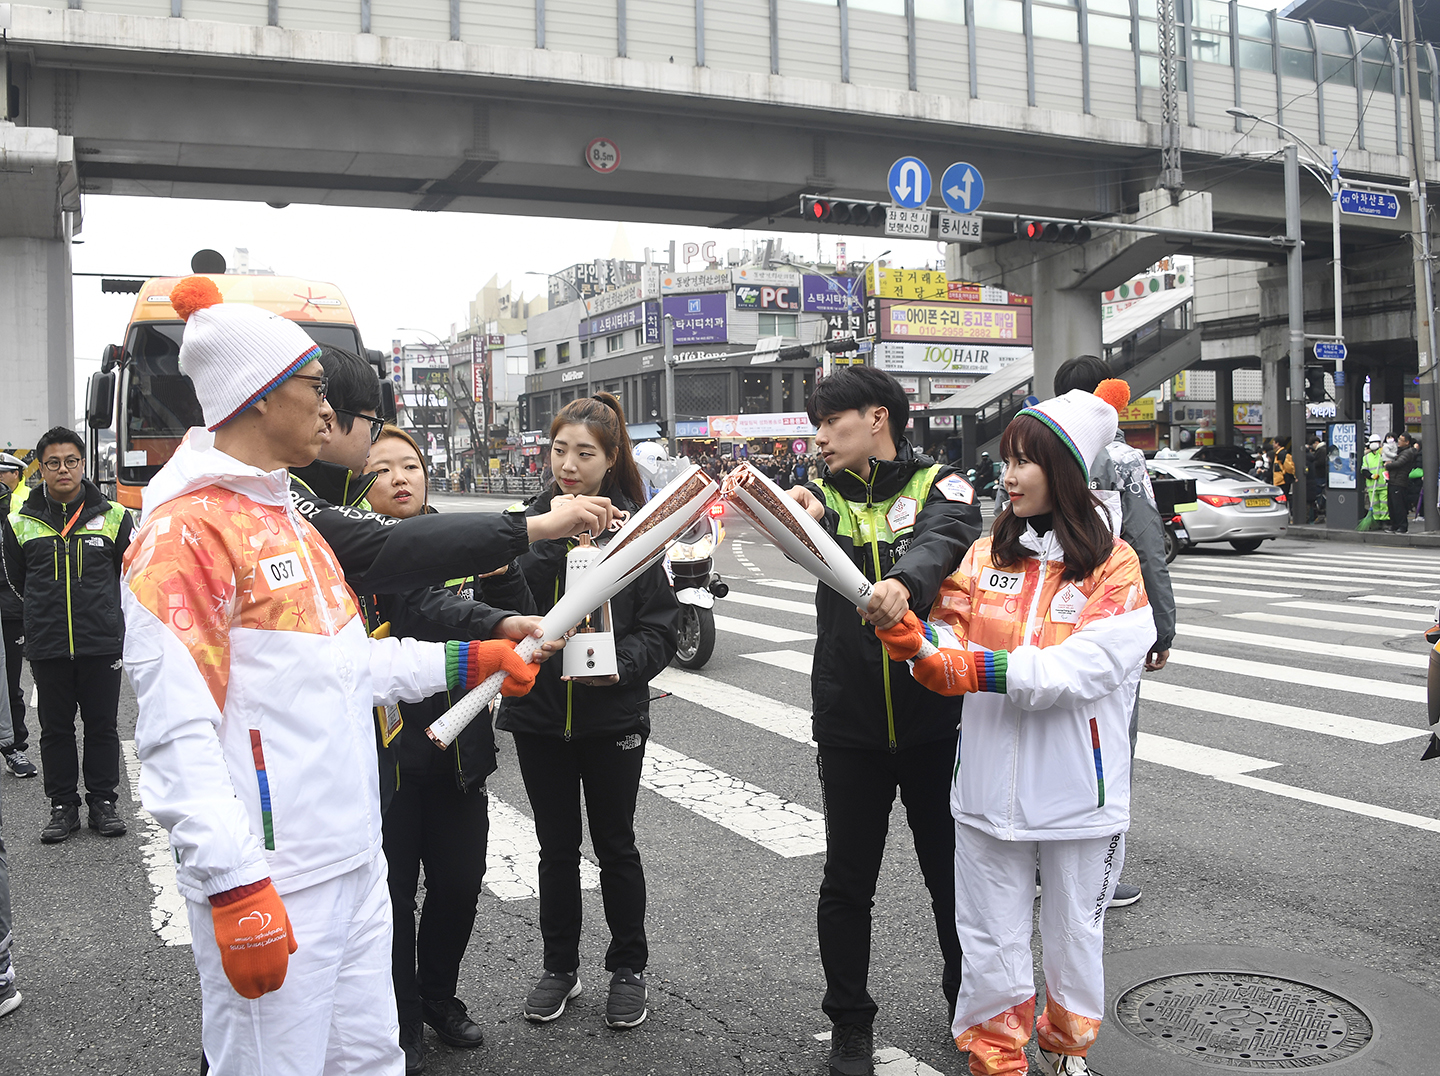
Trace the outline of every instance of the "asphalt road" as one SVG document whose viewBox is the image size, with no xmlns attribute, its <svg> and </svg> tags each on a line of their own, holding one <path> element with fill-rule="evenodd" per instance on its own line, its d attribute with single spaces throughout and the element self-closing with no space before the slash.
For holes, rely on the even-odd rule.
<svg viewBox="0 0 1440 1076">
<path fill-rule="evenodd" d="M 1169 668 L 1146 677 L 1125 878 L 1144 887 L 1140 904 L 1107 914 L 1107 949 L 1113 952 L 1200 942 L 1314 953 L 1391 973 L 1440 994 L 1440 763 L 1421 764 L 1425 629 L 1440 591 L 1440 555 L 1279 541 L 1247 557 L 1222 546 L 1184 553 L 1173 566 L 1182 623 Z M 430 1073 L 823 1073 L 823 981 L 815 942 L 814 907 L 823 864 L 821 802 L 807 723 L 814 589 L 796 568 L 744 526 L 730 522 L 716 565 L 733 590 L 717 607 L 721 629 L 713 658 L 701 673 L 669 670 L 654 687 L 674 693 L 652 704 L 654 732 L 636 821 L 649 891 L 651 1019 L 627 1034 L 603 1027 L 605 922 L 593 872 L 588 871 L 581 975 L 588 991 L 552 1026 L 529 1026 L 520 1015 L 522 998 L 541 969 L 528 805 L 506 735 L 492 788 L 492 857 L 459 993 L 487 1034 L 486 1047 L 464 1053 L 428 1039 Z M 120 806 L 131 834 L 109 842 L 84 829 L 65 845 L 41 846 L 37 836 L 48 812 L 40 782 L 4 777 L 0 788 L 11 868 L 21 1009 L 0 1023 L 5 1072 L 138 1075 L 199 1072 L 199 994 L 178 901 L 166 882 L 165 840 L 123 781 Z M 876 903 L 871 988 L 881 1007 L 875 1031 L 887 1075 L 964 1071 L 948 1033 L 929 911 L 901 812 L 896 812 Z M 122 740 L 133 738 L 135 705 L 127 687 L 120 717 Z M 441 497 L 442 509 L 495 509 L 503 503 Z"/>
</svg>

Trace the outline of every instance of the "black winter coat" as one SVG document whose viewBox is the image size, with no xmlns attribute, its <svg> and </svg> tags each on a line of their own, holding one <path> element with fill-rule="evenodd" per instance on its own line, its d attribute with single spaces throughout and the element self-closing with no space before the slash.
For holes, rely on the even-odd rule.
<svg viewBox="0 0 1440 1076">
<path fill-rule="evenodd" d="M 902 440 L 895 460 L 871 460 L 871 479 L 867 484 L 852 472 L 828 473 L 807 488 L 825 500 L 824 485 L 849 504 L 845 520 L 828 501 L 823 525 L 869 581 L 897 578 L 911 593 L 910 608 L 924 621 L 944 579 L 954 571 L 980 532 L 981 513 L 972 488 L 953 466 L 941 466 L 910 512 L 896 512 L 896 504 L 913 477 L 935 464 Z M 816 598 L 818 630 L 812 672 L 813 734 L 820 745 L 893 751 L 942 740 L 953 740 L 960 720 L 962 698 L 935 694 L 915 681 L 906 663 L 890 661 L 872 626 L 863 620 L 852 600 L 819 583 Z M 867 515 L 893 515 L 894 540 L 855 541 L 853 531 Z"/>
<path fill-rule="evenodd" d="M 119 587 L 123 561 L 134 528 L 129 512 L 109 500 L 86 478 L 78 507 L 60 506 L 50 499 L 43 484 L 30 492 L 17 514 L 39 523 L 19 525 L 36 531 L 22 543 L 17 536 L 14 518 L 7 516 L 3 525 L 4 570 L 15 591 L 24 596 L 25 654 L 31 661 L 61 658 L 118 656 L 123 652 L 124 628 Z M 107 527 L 106 516 L 113 511 L 119 518 L 118 527 Z M 61 534 L 69 524 L 69 535 Z"/>
<path fill-rule="evenodd" d="M 585 737 L 649 732 L 649 684 L 672 660 L 678 645 L 679 607 L 662 564 L 656 563 L 612 599 L 611 605 L 616 641 L 618 684 L 606 687 L 579 686 L 562 680 L 563 653 L 542 664 L 534 688 L 525 696 L 503 700 L 495 726 L 506 731 L 566 737 Z M 518 563 L 540 614 L 548 611 L 564 593 L 566 555 L 575 543 L 570 539 L 535 542 Z M 531 515 L 546 512 L 555 493 L 552 486 L 528 508 Z M 601 491 L 622 509 L 636 509 L 617 489 Z M 495 596 L 487 586 L 486 598 Z"/>
</svg>

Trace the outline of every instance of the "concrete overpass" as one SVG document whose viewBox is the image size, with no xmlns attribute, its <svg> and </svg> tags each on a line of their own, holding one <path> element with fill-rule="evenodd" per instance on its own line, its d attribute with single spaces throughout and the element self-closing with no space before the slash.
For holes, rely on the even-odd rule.
<svg viewBox="0 0 1440 1076">
<path fill-rule="evenodd" d="M 795 207 L 803 191 L 880 198 L 889 161 L 912 152 L 938 170 L 961 156 L 984 170 L 989 210 L 1103 217 L 1129 213 L 1234 232 L 1275 233 L 1284 217 L 1274 139 L 1245 128 L 1224 110 L 1237 105 L 1287 124 L 1324 154 L 1335 146 L 1347 173 L 1396 180 L 1406 176 L 1404 112 L 1412 100 L 1425 121 L 1424 173 L 1440 181 L 1440 110 L 1427 82 L 1407 97 L 1395 42 L 1210 0 L 1198 0 L 1180 29 L 1181 144 L 1188 187 L 1203 194 L 1175 206 L 1154 197 L 1161 145 L 1153 8 L 1146 0 L 1077 0 L 1074 6 L 1031 0 L 727 0 L 151 0 L 71 0 L 68 8 L 11 4 L 4 44 L 7 119 L 0 140 L 0 337 L 16 341 L 3 422 L 17 439 L 69 415 L 69 235 L 80 227 L 82 193 L 138 194 L 528 214 L 803 229 Z M 1078 303 L 1056 302 L 1054 324 L 1037 319 L 1037 351 L 1071 352 L 1099 333 L 1098 314 L 1075 330 Z M 1409 222 L 1346 221 L 1347 253 L 1384 259 Z M 1085 292 L 1118 285 L 1140 252 L 1085 253 Z M 1312 254 L 1328 258 L 1329 201 L 1315 185 L 1303 209 Z M 584 147 L 599 136 L 621 147 L 620 167 L 605 175 L 586 166 Z M 1193 243 L 1191 250 L 1222 257 L 1242 253 L 1223 244 Z M 995 255 L 996 273 L 1027 260 L 1023 251 Z M 1036 314 L 1060 282 L 1040 280 Z M 1424 48 L 1422 68 L 1435 71 L 1434 49 Z"/>
</svg>

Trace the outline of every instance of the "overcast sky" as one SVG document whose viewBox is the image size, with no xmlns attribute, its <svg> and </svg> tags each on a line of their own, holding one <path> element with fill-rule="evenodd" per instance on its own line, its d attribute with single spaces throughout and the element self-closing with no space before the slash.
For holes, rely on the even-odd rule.
<svg viewBox="0 0 1440 1076">
<path fill-rule="evenodd" d="M 248 248 L 251 266 L 336 284 L 351 304 L 367 347 L 388 348 L 393 338 L 415 343 L 428 337 L 401 327 L 415 327 L 443 337 L 466 324 L 469 302 L 494 273 L 528 295 L 544 292 L 547 280 L 526 271 L 557 271 L 576 263 L 614 255 L 619 227 L 616 222 L 299 205 L 275 211 L 263 203 L 203 201 L 182 199 L 87 196 L 82 230 L 73 252 L 73 271 L 113 274 L 185 275 L 194 251 L 211 247 L 231 260 L 236 247 Z M 134 304 L 134 295 L 101 295 L 99 277 L 74 277 L 77 414 L 81 410 L 86 377 L 97 368 L 103 345 L 120 342 Z M 649 245 L 661 260 L 675 239 L 679 261 L 683 242 L 717 241 L 718 254 L 776 234 L 626 223 L 619 238 L 637 261 Z M 908 267 L 943 264 L 943 249 L 934 242 L 845 237 L 850 262 L 862 262 L 889 249 L 893 263 Z M 786 250 L 805 260 L 816 260 L 816 235 L 783 235 Z M 824 260 L 834 257 L 834 237 L 817 237 Z M 689 268 L 704 268 L 698 257 Z"/>
</svg>

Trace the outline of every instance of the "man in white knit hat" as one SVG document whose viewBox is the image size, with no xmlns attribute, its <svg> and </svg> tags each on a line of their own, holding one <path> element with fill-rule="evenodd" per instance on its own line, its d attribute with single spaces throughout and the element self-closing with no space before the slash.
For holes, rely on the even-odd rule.
<svg viewBox="0 0 1440 1076">
<path fill-rule="evenodd" d="M 212 280 L 194 276 L 175 285 L 170 302 L 187 322 L 179 360 L 195 386 L 209 429 L 194 429 L 145 491 L 143 520 L 130 548 L 122 591 L 126 616 L 125 663 L 139 702 L 136 736 L 142 802 L 168 831 L 202 988 L 204 1051 L 218 1076 L 316 1076 L 323 1073 L 399 1076 L 403 1070 L 390 974 L 391 921 L 383 855 L 372 707 L 475 686 L 497 670 L 508 674 L 507 688 L 523 695 L 535 674 L 505 641 L 432 643 L 368 637 L 340 565 L 327 544 L 291 504 L 287 469 L 314 461 L 333 419 L 317 349 L 298 325 L 253 307 L 223 304 Z"/>
</svg>

